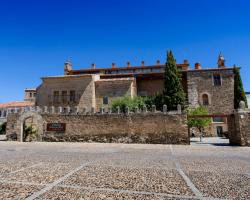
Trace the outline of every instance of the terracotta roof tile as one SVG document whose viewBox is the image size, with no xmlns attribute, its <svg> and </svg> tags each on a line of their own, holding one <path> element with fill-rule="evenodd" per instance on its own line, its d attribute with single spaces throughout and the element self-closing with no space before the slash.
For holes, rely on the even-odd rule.
<svg viewBox="0 0 250 200">
<path fill-rule="evenodd" d="M 0 108 L 5 108 L 18 107 L 33 106 L 34 106 L 34 102 L 24 101 L 17 101 L 13 102 L 9 102 L 0 104 Z"/>
</svg>

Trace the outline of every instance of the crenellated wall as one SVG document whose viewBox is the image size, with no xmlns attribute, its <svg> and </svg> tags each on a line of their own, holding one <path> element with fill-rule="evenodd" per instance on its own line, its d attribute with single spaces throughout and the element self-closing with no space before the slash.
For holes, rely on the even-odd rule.
<svg viewBox="0 0 250 200">
<path fill-rule="evenodd" d="M 37 118 L 42 130 L 39 134 L 39 138 L 42 138 L 42 141 L 58 141 L 81 142 L 108 142 L 131 143 L 143 143 L 166 144 L 189 144 L 188 129 L 186 122 L 186 114 L 182 114 L 180 111 L 170 113 L 164 112 L 153 112 L 131 113 L 124 114 L 120 113 L 77 113 L 71 109 L 73 111 L 66 113 L 51 113 L 54 109 L 49 109 L 50 113 L 46 112 L 42 111 L 37 108 L 36 111 L 27 111 L 22 113 L 17 113 L 13 114 L 8 117 L 7 133 L 6 134 L 8 139 L 13 140 L 13 135 L 16 135 L 16 140 L 20 140 L 24 136 L 20 136 L 21 131 L 20 128 L 25 119 L 30 116 L 27 112 L 34 117 Z M 46 125 L 54 123 L 66 124 L 66 127 L 64 131 L 50 131 Z M 33 114 L 37 112 L 38 117 Z"/>
</svg>

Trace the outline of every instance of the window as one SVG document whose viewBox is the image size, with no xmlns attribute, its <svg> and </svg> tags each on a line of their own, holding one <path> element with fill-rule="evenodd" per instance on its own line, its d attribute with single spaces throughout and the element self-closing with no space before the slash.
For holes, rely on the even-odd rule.
<svg viewBox="0 0 250 200">
<path fill-rule="evenodd" d="M 104 97 L 103 98 L 103 104 L 106 105 L 109 103 L 109 100 L 107 96 L 106 96 Z"/>
<path fill-rule="evenodd" d="M 55 103 L 59 103 L 59 91 L 54 91 L 53 96 L 53 102 Z"/>
<path fill-rule="evenodd" d="M 29 93 L 30 99 L 32 97 L 32 93 L 31 92 Z"/>
<path fill-rule="evenodd" d="M 205 106 L 209 105 L 209 99 L 207 94 L 203 94 L 202 97 L 202 105 L 206 105 Z"/>
<path fill-rule="evenodd" d="M 61 95 L 62 101 L 63 103 L 67 103 L 67 91 L 62 91 L 62 97 Z"/>
<path fill-rule="evenodd" d="M 223 117 L 213 117 L 213 122 L 223 122 Z"/>
<path fill-rule="evenodd" d="M 75 102 L 76 98 L 76 94 L 74 90 L 71 90 L 70 93 L 70 102 Z"/>
<path fill-rule="evenodd" d="M 139 96 L 146 97 L 148 95 L 147 92 L 148 91 L 139 91 L 138 94 Z"/>
<path fill-rule="evenodd" d="M 214 74 L 213 76 L 213 80 L 214 86 L 221 86 L 221 75 L 219 74 Z"/>
</svg>

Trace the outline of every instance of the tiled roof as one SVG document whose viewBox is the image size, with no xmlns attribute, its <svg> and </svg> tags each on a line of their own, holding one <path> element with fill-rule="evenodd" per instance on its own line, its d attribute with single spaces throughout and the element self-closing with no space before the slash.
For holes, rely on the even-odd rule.
<svg viewBox="0 0 250 200">
<path fill-rule="evenodd" d="M 34 106 L 34 102 L 24 101 L 16 101 L 14 102 L 9 102 L 0 104 L 0 108 L 10 108 L 19 107 Z"/>
</svg>

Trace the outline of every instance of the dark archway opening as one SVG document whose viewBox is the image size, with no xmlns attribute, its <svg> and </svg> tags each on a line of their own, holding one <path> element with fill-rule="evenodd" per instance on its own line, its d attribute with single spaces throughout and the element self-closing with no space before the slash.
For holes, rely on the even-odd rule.
<svg viewBox="0 0 250 200">
<path fill-rule="evenodd" d="M 26 118 L 23 122 L 23 142 L 26 142 L 37 141 L 39 136 L 38 133 L 38 131 L 37 120 L 33 119 L 35 118 L 31 116 L 31 117 Z"/>
<path fill-rule="evenodd" d="M 0 125 L 0 135 L 5 135 L 6 133 L 6 128 L 7 122 L 6 122 Z"/>
</svg>

